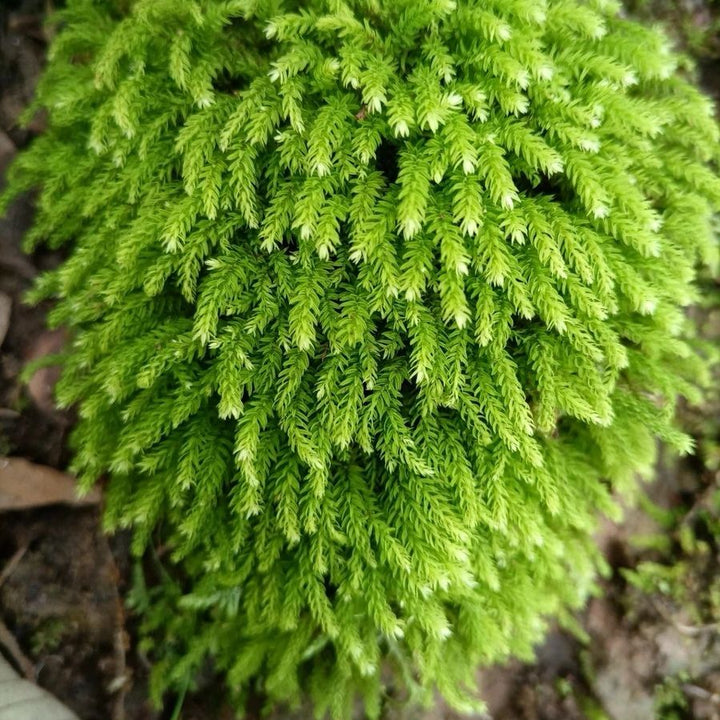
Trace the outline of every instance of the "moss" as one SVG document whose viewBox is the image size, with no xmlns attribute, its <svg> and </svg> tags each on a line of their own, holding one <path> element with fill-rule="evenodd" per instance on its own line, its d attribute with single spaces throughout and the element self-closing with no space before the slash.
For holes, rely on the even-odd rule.
<svg viewBox="0 0 720 720">
<path fill-rule="evenodd" d="M 38 281 L 32 297 L 56 299 L 50 321 L 70 327 L 58 400 L 78 407 L 73 463 L 85 487 L 107 476 L 107 527 L 131 527 L 137 556 L 160 543 L 168 549 L 163 579 L 134 595 L 156 654 L 155 695 L 192 686 L 212 658 L 240 708 L 258 686 L 274 701 L 295 702 L 308 691 L 318 713 L 347 718 L 359 695 L 370 718 L 381 712 L 387 667 L 408 696 L 430 702 L 436 688 L 460 712 L 483 707 L 474 689 L 476 665 L 514 656 L 530 658 L 550 616 L 565 616 L 591 592 L 601 560 L 591 537 L 600 513 L 618 513 L 616 497 L 637 495 L 637 475 L 651 475 L 658 440 L 682 453 L 692 446 L 674 419 L 678 398 L 701 399 L 710 364 L 683 309 L 697 297 L 696 266 L 717 258 L 712 216 L 720 205 L 718 129 L 708 99 L 684 78 L 665 35 L 619 16 L 614 1 L 466 0 L 196 0 L 69 0 L 36 102 L 49 111 L 49 129 L 14 164 L 12 193 L 39 186 L 38 215 L 26 245 L 68 246 L 68 260 Z"/>
<path fill-rule="evenodd" d="M 63 638 L 67 635 L 68 631 L 66 620 L 62 618 L 46 618 L 33 630 L 30 642 L 31 654 L 36 657 L 54 652 L 62 646 Z"/>
</svg>

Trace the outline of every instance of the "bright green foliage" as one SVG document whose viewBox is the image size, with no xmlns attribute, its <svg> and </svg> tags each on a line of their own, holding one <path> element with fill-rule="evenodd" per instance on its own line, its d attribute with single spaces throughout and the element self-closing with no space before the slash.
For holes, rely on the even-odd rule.
<svg viewBox="0 0 720 720">
<path fill-rule="evenodd" d="M 15 165 L 14 189 L 40 187 L 38 218 L 28 243 L 70 244 L 68 261 L 40 281 L 34 296 L 58 298 L 51 320 L 74 330 L 58 392 L 63 405 L 79 404 L 75 464 L 85 486 L 108 473 L 107 525 L 132 527 L 138 554 L 150 543 L 170 546 L 182 583 L 168 580 L 146 596 L 147 628 L 157 640 L 157 688 L 183 688 L 210 655 L 240 703 L 254 685 L 275 702 L 311 693 L 317 710 L 346 718 L 358 693 L 370 718 L 378 716 L 389 667 L 401 694 L 428 701 L 434 686 L 459 710 L 473 708 L 475 667 L 512 655 L 527 656 L 544 631 L 544 618 L 579 604 L 591 588 L 599 559 L 590 537 L 598 512 L 614 512 L 613 491 L 632 492 L 636 472 L 649 472 L 657 438 L 685 451 L 689 440 L 672 425 L 677 396 L 696 398 L 707 373 L 682 308 L 695 300 L 694 265 L 715 260 L 711 213 L 720 206 L 718 133 L 709 102 L 676 72 L 677 61 L 662 35 L 621 18 L 614 0 L 69 0 L 39 94 L 51 127 Z"/>
</svg>

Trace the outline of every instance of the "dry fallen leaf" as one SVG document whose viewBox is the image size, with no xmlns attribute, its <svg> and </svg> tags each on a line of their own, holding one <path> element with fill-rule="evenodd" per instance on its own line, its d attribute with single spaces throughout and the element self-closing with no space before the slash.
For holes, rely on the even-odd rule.
<svg viewBox="0 0 720 720">
<path fill-rule="evenodd" d="M 53 413 L 56 409 L 54 402 L 54 388 L 60 373 L 60 368 L 56 366 L 41 367 L 36 371 L 27 383 L 27 391 L 37 407 L 47 413 Z M 64 329 L 44 331 L 34 342 L 27 359 L 31 361 L 39 359 L 58 352 L 62 349 L 66 341 L 67 335 Z"/>
<path fill-rule="evenodd" d="M 0 654 L 0 720 L 79 720 L 78 716 L 46 691 L 31 682 L 20 678 L 14 671 L 4 658 Z"/>
<path fill-rule="evenodd" d="M 0 130 L 0 173 L 4 173 L 17 151 L 16 147 L 6 133 Z"/>
<path fill-rule="evenodd" d="M 0 345 L 2 345 L 9 328 L 11 314 L 12 302 L 11 298 L 7 294 L 0 292 Z"/>
<path fill-rule="evenodd" d="M 0 511 L 21 510 L 56 504 L 91 505 L 99 503 L 101 497 L 100 492 L 96 487 L 82 497 L 78 497 L 76 481 L 73 476 L 45 466 L 35 464 L 21 458 L 0 457 Z"/>
</svg>

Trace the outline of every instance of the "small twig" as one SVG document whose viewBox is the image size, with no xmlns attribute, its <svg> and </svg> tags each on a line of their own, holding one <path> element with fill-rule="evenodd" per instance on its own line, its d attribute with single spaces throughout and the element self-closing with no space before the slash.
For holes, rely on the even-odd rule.
<svg viewBox="0 0 720 720">
<path fill-rule="evenodd" d="M 693 504 L 686 514 L 682 517 L 681 522 L 683 525 L 687 525 L 692 522 L 702 509 L 707 509 L 708 506 L 713 496 L 718 490 L 716 483 L 710 483 L 700 494 L 695 500 Z"/>
<path fill-rule="evenodd" d="M 15 552 L 0 573 L 0 588 L 14 571 L 21 560 L 29 548 L 29 543 L 26 542 Z"/>
<path fill-rule="evenodd" d="M 720 629 L 720 625 L 717 623 L 710 623 L 702 625 L 691 626 L 675 622 L 674 624 L 679 631 L 691 637 L 697 637 L 706 633 L 718 632 Z"/>
<path fill-rule="evenodd" d="M 665 620 L 670 623 L 682 634 L 691 637 L 697 637 L 705 633 L 716 632 L 720 629 L 720 624 L 716 623 L 710 623 L 702 625 L 697 625 L 693 626 L 678 622 L 669 611 L 666 610 L 656 598 L 651 598 L 652 604 L 658 613 Z"/>
<path fill-rule="evenodd" d="M 683 691 L 688 695 L 695 698 L 708 701 L 716 705 L 720 705 L 720 695 L 711 692 L 699 686 L 691 684 L 684 684 L 682 687 Z"/>
<path fill-rule="evenodd" d="M 134 656 L 142 667 L 145 672 L 149 674 L 152 670 L 153 666 L 146 654 L 139 649 L 134 650 Z"/>
<path fill-rule="evenodd" d="M 26 280 L 32 280 L 36 277 L 37 272 L 33 265 L 23 258 L 8 257 L 0 258 L 0 265 L 16 273 Z"/>
<path fill-rule="evenodd" d="M 114 678 L 110 684 L 109 692 L 114 695 L 112 710 L 112 720 L 125 720 L 126 716 L 125 709 L 125 701 L 127 693 L 131 685 L 132 673 L 127 666 L 127 658 L 128 638 L 125 628 L 125 611 L 117 590 L 120 574 L 118 567 L 108 545 L 105 545 L 112 568 L 115 581 L 115 627 L 113 635 L 114 667 Z"/>
<path fill-rule="evenodd" d="M 35 669 L 34 665 L 23 653 L 15 638 L 0 618 L 0 643 L 6 650 L 15 664 L 27 680 L 35 683 Z"/>
<path fill-rule="evenodd" d="M 125 720 L 125 699 L 128 689 L 129 683 L 129 679 L 126 662 L 125 641 L 125 632 L 122 626 L 116 629 L 114 636 L 115 678 L 110 689 L 111 692 L 115 692 L 115 698 L 113 703 L 112 716 L 112 720 Z"/>
</svg>

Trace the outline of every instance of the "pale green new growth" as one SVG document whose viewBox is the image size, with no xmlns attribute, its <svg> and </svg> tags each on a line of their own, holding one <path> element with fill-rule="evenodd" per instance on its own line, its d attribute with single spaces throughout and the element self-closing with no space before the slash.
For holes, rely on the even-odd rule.
<svg viewBox="0 0 720 720">
<path fill-rule="evenodd" d="M 37 222 L 28 240 L 71 249 L 65 264 L 41 279 L 33 296 L 57 298 L 51 322 L 73 329 L 58 393 L 62 405 L 79 405 L 74 465 L 86 487 L 108 473 L 107 526 L 132 528 L 138 554 L 151 542 L 171 548 L 180 581 L 151 590 L 145 630 L 156 638 L 156 690 L 185 687 L 210 656 L 240 704 L 253 687 L 275 702 L 311 693 L 317 712 L 345 719 L 360 694 L 369 717 L 378 717 L 389 667 L 399 696 L 428 702 L 435 686 L 460 711 L 475 708 L 475 667 L 513 655 L 528 657 L 550 617 L 579 604 L 592 586 L 599 559 L 590 537 L 599 512 L 615 512 L 612 492 L 630 493 L 637 473 L 651 469 L 657 438 L 686 451 L 690 441 L 672 423 L 677 396 L 695 399 L 707 374 L 682 308 L 695 300 L 695 263 L 715 261 L 712 214 L 720 205 L 718 132 L 709 102 L 682 77 L 664 36 L 620 17 L 617 2 L 606 0 L 68 0 L 37 99 L 49 114 L 49 128 L 15 164 L 13 190 L 39 188 Z"/>
</svg>

